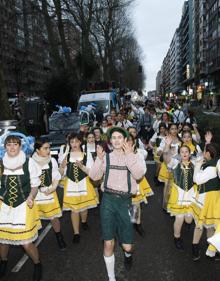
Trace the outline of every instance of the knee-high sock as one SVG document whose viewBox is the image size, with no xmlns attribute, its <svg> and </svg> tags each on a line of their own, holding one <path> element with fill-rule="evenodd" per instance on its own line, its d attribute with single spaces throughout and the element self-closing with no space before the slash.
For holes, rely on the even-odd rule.
<svg viewBox="0 0 220 281">
<path fill-rule="evenodd" d="M 109 280 L 114 281 L 115 279 L 115 268 L 114 270 L 115 264 L 115 258 L 114 253 L 112 256 L 108 257 L 104 256 L 104 258 L 105 262 L 108 275 L 109 279 Z"/>
</svg>

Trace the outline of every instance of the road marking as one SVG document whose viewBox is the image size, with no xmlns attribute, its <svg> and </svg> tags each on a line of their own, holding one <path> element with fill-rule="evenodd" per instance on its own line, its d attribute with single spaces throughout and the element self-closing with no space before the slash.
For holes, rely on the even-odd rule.
<svg viewBox="0 0 220 281">
<path fill-rule="evenodd" d="M 146 164 L 150 165 L 154 165 L 156 162 L 153 160 L 149 160 L 145 162 L 147 163 Z"/>
<path fill-rule="evenodd" d="M 28 259 L 29 258 L 28 255 L 24 254 L 23 256 L 13 268 L 11 271 L 12 272 L 19 272 L 20 270 L 26 262 Z M 52 225 L 53 224 L 49 223 L 42 232 L 38 238 L 35 244 L 37 247 L 40 244 L 45 237 L 52 227 Z"/>
</svg>

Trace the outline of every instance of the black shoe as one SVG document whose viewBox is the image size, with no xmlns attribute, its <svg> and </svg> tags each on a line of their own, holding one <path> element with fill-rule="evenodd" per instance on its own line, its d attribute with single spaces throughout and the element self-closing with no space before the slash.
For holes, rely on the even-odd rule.
<svg viewBox="0 0 220 281">
<path fill-rule="evenodd" d="M 220 260 L 220 255 L 218 251 L 215 256 L 211 257 L 212 256 L 207 256 L 206 254 L 206 258 L 210 261 L 215 262 L 219 262 Z"/>
<path fill-rule="evenodd" d="M 141 224 L 135 224 L 137 223 L 133 224 L 135 229 L 139 235 L 143 237 L 144 235 L 145 237 L 145 232 Z"/>
<path fill-rule="evenodd" d="M 86 222 L 82 222 L 82 226 L 83 230 L 88 230 L 89 228 L 88 223 Z"/>
<path fill-rule="evenodd" d="M 197 261 L 201 258 L 200 253 L 199 244 L 192 244 L 192 257 L 193 261 Z"/>
<path fill-rule="evenodd" d="M 124 265 L 126 270 L 129 271 L 130 271 L 133 263 L 133 259 L 132 255 L 128 257 L 124 256 Z"/>
<path fill-rule="evenodd" d="M 218 261 L 219 263 L 220 259 L 220 253 L 218 251 L 215 256 L 215 261 Z"/>
<path fill-rule="evenodd" d="M 62 251 L 66 249 L 66 244 L 64 240 L 63 236 L 61 232 L 55 233 L 56 235 L 57 243 L 60 249 L 61 251 L 62 249 Z"/>
<path fill-rule="evenodd" d="M 78 234 L 74 234 L 72 242 L 75 243 L 79 243 L 80 241 L 80 235 Z"/>
<path fill-rule="evenodd" d="M 189 231 L 191 230 L 191 225 L 193 224 L 189 223 L 191 224 L 186 223 L 186 230 Z"/>
<path fill-rule="evenodd" d="M 0 278 L 5 276 L 7 269 L 7 265 L 8 261 L 6 260 L 2 260 L 0 263 Z"/>
<path fill-rule="evenodd" d="M 179 250 L 184 250 L 183 242 L 182 238 L 175 238 L 174 236 L 174 241 L 175 247 Z"/>
<path fill-rule="evenodd" d="M 33 277 L 33 281 L 41 281 L 42 279 L 42 267 L 41 263 L 36 263 L 38 264 L 34 264 L 34 270 Z"/>
<path fill-rule="evenodd" d="M 168 215 L 169 214 L 166 208 L 163 207 L 162 209 L 163 213 Z"/>
</svg>

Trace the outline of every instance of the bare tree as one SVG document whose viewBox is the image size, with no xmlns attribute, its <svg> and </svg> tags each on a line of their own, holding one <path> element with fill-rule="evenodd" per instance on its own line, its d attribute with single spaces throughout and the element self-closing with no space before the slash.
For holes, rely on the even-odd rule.
<svg viewBox="0 0 220 281">
<path fill-rule="evenodd" d="M 50 7 L 47 0 L 41 0 L 42 14 L 43 12 L 46 27 L 48 36 L 50 52 L 51 56 L 58 71 L 59 71 L 63 70 L 64 66 L 64 62 L 62 60 L 60 56 L 57 40 L 57 37 L 55 31 L 55 26 L 53 23 L 54 15 L 51 15 L 48 10 L 48 7 Z"/>
<path fill-rule="evenodd" d="M 0 115 L 0 120 L 4 120 L 9 119 L 11 118 L 11 114 L 9 104 L 7 93 L 7 92 L 6 88 L 3 73 L 2 66 L 0 63 L 0 102 L 1 106 Z"/>
<path fill-rule="evenodd" d="M 119 72 L 121 72 L 122 65 L 122 61 L 120 57 L 120 49 L 126 48 L 123 38 L 131 33 L 132 28 L 129 19 L 127 15 L 127 10 L 132 2 L 133 1 L 111 0 L 96 0 L 95 4 L 94 17 L 91 33 L 94 39 L 94 43 L 97 47 L 103 71 L 103 76 L 104 80 L 114 79 L 118 79 Z"/>
<path fill-rule="evenodd" d="M 67 16 L 72 20 L 76 27 L 79 31 L 81 35 L 81 50 L 79 58 L 79 66 L 81 74 L 81 80 L 84 87 L 87 80 L 92 77 L 93 73 L 95 70 L 95 57 L 93 47 L 90 41 L 90 35 L 93 17 L 94 4 L 94 0 L 63 0 L 64 6 L 65 11 Z"/>
</svg>

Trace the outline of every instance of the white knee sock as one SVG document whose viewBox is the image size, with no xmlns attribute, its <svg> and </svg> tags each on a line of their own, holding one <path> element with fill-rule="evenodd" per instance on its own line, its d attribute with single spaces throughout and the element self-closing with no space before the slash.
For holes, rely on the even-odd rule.
<svg viewBox="0 0 220 281">
<path fill-rule="evenodd" d="M 109 279 L 109 281 L 116 281 L 115 276 L 115 269 L 114 271 L 115 263 L 115 258 L 114 253 L 112 256 L 108 257 L 104 256 L 104 258 L 105 262 L 108 275 Z"/>
</svg>

